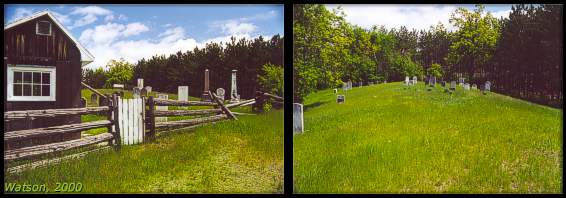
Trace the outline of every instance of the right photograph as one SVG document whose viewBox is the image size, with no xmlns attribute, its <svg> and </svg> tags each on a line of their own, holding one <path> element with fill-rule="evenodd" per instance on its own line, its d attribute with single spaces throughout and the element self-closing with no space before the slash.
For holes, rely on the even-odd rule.
<svg viewBox="0 0 566 198">
<path fill-rule="evenodd" d="M 541 4 L 529 5 L 495 4 L 477 5 L 471 4 L 429 5 L 354 5 L 294 4 L 293 12 L 293 193 L 301 194 L 334 193 L 462 193 L 466 194 L 519 193 L 562 193 L 563 157 L 563 5 Z"/>
</svg>

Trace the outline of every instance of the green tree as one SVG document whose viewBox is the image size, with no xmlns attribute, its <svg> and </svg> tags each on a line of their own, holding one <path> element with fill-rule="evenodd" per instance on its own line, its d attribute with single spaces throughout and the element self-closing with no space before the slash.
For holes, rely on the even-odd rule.
<svg viewBox="0 0 566 198">
<path fill-rule="evenodd" d="M 427 74 L 435 76 L 437 78 L 441 78 L 443 75 L 443 71 L 441 65 L 436 63 L 433 63 L 427 70 Z"/>
<path fill-rule="evenodd" d="M 127 62 L 122 58 L 119 60 L 112 60 L 107 64 L 108 70 L 106 73 L 106 76 L 107 80 L 105 84 L 105 87 L 110 88 L 108 87 L 112 87 L 113 84 L 128 84 L 132 78 L 133 76 L 133 66 L 132 64 Z"/>
<path fill-rule="evenodd" d="M 284 96 L 284 69 L 283 67 L 279 65 L 274 65 L 269 63 L 263 65 L 261 74 L 259 77 L 259 83 L 263 90 L 270 93 L 275 94 L 279 96 Z"/>
<path fill-rule="evenodd" d="M 496 44 L 500 35 L 500 25 L 498 20 L 492 16 L 490 12 L 485 13 L 485 6 L 477 4 L 474 11 L 470 11 L 460 6 L 451 16 L 450 23 L 459 29 L 454 34 L 454 36 L 448 54 L 448 62 L 456 66 L 457 72 L 465 74 L 470 80 L 476 71 L 481 74 L 485 73 L 484 69 L 485 65 L 491 58 L 495 51 Z"/>
</svg>

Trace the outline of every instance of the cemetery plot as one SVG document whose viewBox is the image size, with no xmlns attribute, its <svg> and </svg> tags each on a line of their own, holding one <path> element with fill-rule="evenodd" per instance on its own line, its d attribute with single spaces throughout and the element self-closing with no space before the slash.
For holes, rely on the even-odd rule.
<svg viewBox="0 0 566 198">
<path fill-rule="evenodd" d="M 348 101 L 338 105 L 332 89 L 323 90 L 305 97 L 303 115 L 307 133 L 293 136 L 293 175 L 294 193 L 556 193 L 561 192 L 562 171 L 561 164 L 562 111 L 493 93 L 485 95 L 456 86 L 456 80 L 448 84 L 455 89 L 453 94 L 444 93 L 442 86 L 436 86 L 429 92 L 423 87 L 412 89 L 403 89 L 405 81 L 348 90 Z"/>
</svg>

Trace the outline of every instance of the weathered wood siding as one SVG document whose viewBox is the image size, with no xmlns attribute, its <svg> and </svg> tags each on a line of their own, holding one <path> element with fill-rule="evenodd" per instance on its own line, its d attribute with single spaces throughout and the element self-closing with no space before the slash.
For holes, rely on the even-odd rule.
<svg viewBox="0 0 566 198">
<path fill-rule="evenodd" d="M 46 102 L 31 102 L 7 101 L 7 90 L 4 88 L 4 111 L 69 108 L 76 108 L 80 106 L 81 74 L 80 52 L 77 46 L 73 42 L 47 15 L 37 18 L 4 31 L 4 87 L 7 87 L 7 64 L 56 66 L 56 101 Z M 52 126 L 76 123 L 80 123 L 80 116 L 71 116 L 52 118 L 42 118 L 31 121 L 22 121 L 5 123 L 4 127 L 4 131 L 9 131 Z M 35 139 L 22 145 L 46 143 L 80 138 L 80 133 L 57 135 L 50 138 Z M 50 36 L 36 34 L 36 21 L 51 21 L 52 33 Z"/>
</svg>

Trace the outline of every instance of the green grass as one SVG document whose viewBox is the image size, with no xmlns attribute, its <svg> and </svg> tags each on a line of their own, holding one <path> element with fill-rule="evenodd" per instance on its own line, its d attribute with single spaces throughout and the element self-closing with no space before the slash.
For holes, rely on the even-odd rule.
<svg viewBox="0 0 566 198">
<path fill-rule="evenodd" d="M 294 192 L 299 193 L 556 193 L 562 192 L 562 110 L 538 105 L 494 93 L 483 95 L 477 90 L 466 91 L 459 87 L 453 95 L 444 93 L 440 86 L 429 92 L 422 83 L 408 89 L 398 82 L 351 89 L 346 94 L 346 103 L 337 105 L 331 89 L 309 95 L 304 102 L 305 134 L 294 136 Z"/>
<path fill-rule="evenodd" d="M 24 172 L 18 175 L 6 175 L 4 181 L 32 184 L 46 184 L 52 191 L 56 182 L 81 182 L 83 186 L 83 193 L 283 193 L 283 111 L 272 111 L 267 113 L 250 116 L 239 116 L 237 121 L 225 121 L 188 130 L 173 132 L 160 136 L 153 142 L 139 145 L 125 146 L 118 152 L 112 151 L 89 154 L 82 160 L 69 161 L 62 164 Z M 240 109 L 249 111 L 249 107 Z"/>
</svg>

